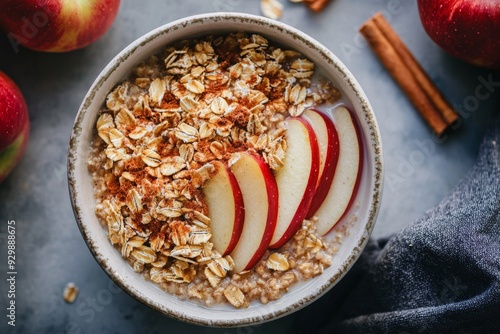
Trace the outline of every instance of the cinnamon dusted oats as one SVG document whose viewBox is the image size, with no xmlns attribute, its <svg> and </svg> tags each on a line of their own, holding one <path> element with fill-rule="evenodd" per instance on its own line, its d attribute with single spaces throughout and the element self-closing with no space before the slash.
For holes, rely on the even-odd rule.
<svg viewBox="0 0 500 334">
<path fill-rule="evenodd" d="M 233 259 L 213 248 L 208 208 L 202 191 L 203 185 L 215 174 L 214 160 L 227 163 L 234 152 L 250 151 L 262 156 L 273 171 L 281 168 L 287 151 L 285 120 L 287 116 L 298 116 L 307 108 L 338 100 L 341 96 L 332 84 L 316 77 L 314 64 L 295 51 L 283 49 L 270 43 L 263 36 L 240 33 L 234 33 L 222 36 L 211 36 L 175 43 L 137 66 L 130 77 L 116 86 L 109 94 L 96 123 L 96 136 L 88 165 L 93 176 L 96 201 L 96 215 L 107 228 L 110 242 L 118 248 L 134 269 L 169 292 L 184 298 L 198 299 L 207 305 L 229 302 L 236 307 L 244 307 L 255 299 L 264 303 L 279 298 L 293 283 L 319 275 L 330 263 L 334 248 L 316 235 L 313 220 L 305 220 L 302 227 L 290 241 L 278 250 L 269 253 L 250 271 L 235 274 Z"/>
</svg>

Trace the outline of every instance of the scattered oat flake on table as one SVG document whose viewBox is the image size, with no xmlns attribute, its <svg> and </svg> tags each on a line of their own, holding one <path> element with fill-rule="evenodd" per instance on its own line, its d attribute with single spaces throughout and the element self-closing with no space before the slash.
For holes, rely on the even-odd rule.
<svg viewBox="0 0 500 334">
<path fill-rule="evenodd" d="M 74 283 L 71 282 L 66 285 L 64 290 L 63 295 L 64 300 L 68 303 L 73 303 L 76 299 L 77 298 L 79 289 L 78 288 Z"/>
<path fill-rule="evenodd" d="M 261 0 L 261 10 L 264 15 L 265 16 L 276 20 L 280 18 L 282 14 L 283 6 L 278 0 Z"/>
</svg>

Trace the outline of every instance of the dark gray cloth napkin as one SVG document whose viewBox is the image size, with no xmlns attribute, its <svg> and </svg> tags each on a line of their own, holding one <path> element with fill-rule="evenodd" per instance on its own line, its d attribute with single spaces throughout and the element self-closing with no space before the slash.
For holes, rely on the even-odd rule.
<svg viewBox="0 0 500 334">
<path fill-rule="evenodd" d="M 482 143 L 478 160 L 470 173 L 447 198 L 417 221 L 387 240 L 370 241 L 361 257 L 345 278 L 325 296 L 297 314 L 297 332 L 304 333 L 482 333 L 500 333 L 500 122 L 497 121 Z"/>
</svg>

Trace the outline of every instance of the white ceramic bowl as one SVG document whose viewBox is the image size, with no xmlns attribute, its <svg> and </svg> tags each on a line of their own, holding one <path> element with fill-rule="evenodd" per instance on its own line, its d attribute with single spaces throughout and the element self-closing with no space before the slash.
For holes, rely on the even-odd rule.
<svg viewBox="0 0 500 334">
<path fill-rule="evenodd" d="M 143 36 L 127 47 L 110 62 L 96 79 L 85 98 L 76 117 L 69 148 L 68 165 L 70 192 L 75 216 L 83 237 L 99 264 L 117 284 L 135 298 L 154 309 L 181 320 L 206 326 L 242 326 L 272 320 L 291 313 L 311 303 L 332 288 L 350 269 L 361 253 L 372 231 L 380 203 L 383 180 L 381 143 L 376 119 L 363 91 L 348 69 L 326 48 L 306 34 L 280 22 L 252 15 L 236 13 L 212 13 L 185 18 L 165 25 Z M 246 31 L 258 33 L 285 46 L 300 52 L 314 62 L 327 77 L 337 85 L 350 105 L 359 122 L 364 144 L 364 158 L 363 181 L 358 191 L 358 219 L 350 228 L 333 260 L 333 264 L 317 277 L 295 285 L 278 300 L 265 305 L 255 302 L 245 309 L 238 309 L 223 305 L 208 308 L 187 300 L 181 300 L 165 292 L 135 272 L 108 240 L 107 232 L 99 222 L 94 212 L 92 181 L 86 166 L 98 112 L 105 100 L 106 96 L 116 84 L 125 78 L 129 72 L 138 62 L 174 41 L 208 33 L 213 33 Z"/>
</svg>

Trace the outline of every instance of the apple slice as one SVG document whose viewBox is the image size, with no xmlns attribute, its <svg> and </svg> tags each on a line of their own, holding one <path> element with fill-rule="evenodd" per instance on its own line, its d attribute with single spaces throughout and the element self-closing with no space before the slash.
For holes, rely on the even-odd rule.
<svg viewBox="0 0 500 334">
<path fill-rule="evenodd" d="M 224 163 L 214 160 L 213 164 L 216 168 L 216 174 L 203 186 L 203 192 L 207 201 L 209 214 L 208 215 L 211 220 L 212 239 L 211 240 L 216 250 L 224 256 L 230 253 L 236 245 L 240 237 L 243 228 L 244 218 L 244 210 L 243 199 L 239 185 L 235 177 L 228 167 Z"/>
<path fill-rule="evenodd" d="M 316 189 L 308 212 L 306 218 L 312 217 L 316 212 L 323 202 L 331 186 L 334 177 L 339 155 L 339 143 L 337 131 L 331 117 L 323 112 L 312 109 L 306 109 L 302 115 L 311 125 L 317 137 L 320 155 L 320 172 Z"/>
<path fill-rule="evenodd" d="M 286 156 L 284 160 L 284 165 L 276 173 L 276 180 L 279 196 L 278 215 L 275 232 L 271 241 L 270 248 L 279 248 L 291 238 L 297 231 L 300 227 L 309 209 L 317 185 L 319 172 L 319 151 L 317 139 L 313 129 L 308 121 L 302 118 L 297 117 L 287 118 L 287 129 L 286 133 L 287 147 Z"/>
<path fill-rule="evenodd" d="M 361 175 L 362 160 L 361 151 L 361 144 L 356 124 L 349 111 L 343 107 L 339 107 L 333 110 L 333 116 L 339 139 L 339 157 L 333 181 L 329 190 L 322 204 L 315 214 L 318 218 L 317 231 L 319 235 L 326 235 L 344 215 L 353 201 L 355 196 Z"/>
<path fill-rule="evenodd" d="M 278 191 L 275 178 L 268 166 L 262 157 L 245 152 L 240 152 L 234 154 L 231 160 L 231 165 L 230 169 L 233 173 L 240 187 L 243 199 L 245 210 L 245 215 L 242 233 L 239 240 L 234 249 L 230 254 L 235 263 L 235 267 L 233 271 L 237 273 L 251 269 L 261 258 L 265 253 L 269 245 L 275 229 L 277 216 L 278 200 Z"/>
</svg>

